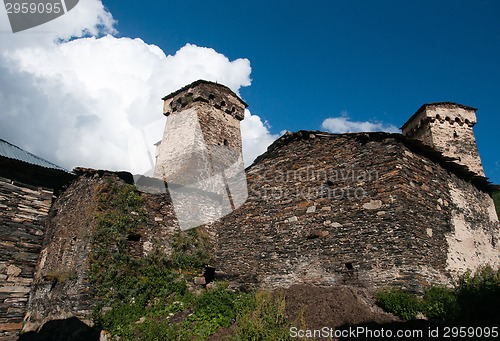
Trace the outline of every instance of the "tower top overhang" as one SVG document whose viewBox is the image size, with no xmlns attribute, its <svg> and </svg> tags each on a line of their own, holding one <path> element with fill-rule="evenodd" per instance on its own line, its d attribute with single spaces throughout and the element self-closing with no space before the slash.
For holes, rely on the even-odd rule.
<svg viewBox="0 0 500 341">
<path fill-rule="evenodd" d="M 248 106 L 239 96 L 226 86 L 218 83 L 204 80 L 198 80 L 162 98 L 164 102 L 164 115 L 168 116 L 173 113 L 187 107 L 193 103 L 200 102 L 206 103 L 213 106 L 218 109 L 223 111 L 239 120 L 244 119 L 244 109 L 248 107 Z"/>
</svg>

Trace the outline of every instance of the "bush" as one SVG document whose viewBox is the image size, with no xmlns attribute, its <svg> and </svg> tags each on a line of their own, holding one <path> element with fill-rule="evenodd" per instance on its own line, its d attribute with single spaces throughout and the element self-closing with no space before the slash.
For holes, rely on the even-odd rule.
<svg viewBox="0 0 500 341">
<path fill-rule="evenodd" d="M 376 296 L 377 303 L 386 311 L 391 313 L 405 320 L 409 320 L 414 319 L 420 310 L 420 302 L 418 298 L 414 295 L 410 293 L 400 289 L 386 289 L 378 292 Z"/>
<path fill-rule="evenodd" d="M 238 319 L 232 340 L 242 340 L 255 341 L 274 340 L 279 341 L 292 340 L 289 330 L 290 325 L 285 315 L 285 299 L 283 294 L 278 292 L 274 297 L 269 291 L 260 291 L 255 294 L 255 300 L 254 305 L 246 307 L 246 313 L 242 314 Z"/>
<path fill-rule="evenodd" d="M 467 321 L 478 323 L 498 322 L 500 319 L 500 269 L 495 271 L 488 265 L 477 270 L 473 276 L 471 271 L 460 277 L 456 290 L 457 300 L 461 308 L 460 320 Z"/>
<path fill-rule="evenodd" d="M 455 319 L 460 309 L 457 300 L 455 293 L 452 289 L 440 286 L 428 288 L 425 292 L 422 303 L 422 311 L 427 318 L 434 319 L 446 320 Z"/>
<path fill-rule="evenodd" d="M 500 220 L 500 191 L 497 191 L 493 193 L 493 197 L 497 213 L 497 214 Z"/>
<path fill-rule="evenodd" d="M 439 286 L 430 287 L 425 292 L 423 299 L 419 299 L 414 295 L 399 289 L 387 289 L 378 292 L 376 296 L 377 302 L 384 310 L 407 320 L 415 318 L 418 312 L 422 312 L 429 318 L 442 320 L 454 323 L 485 326 L 495 324 L 500 320 L 500 269 L 495 271 L 489 266 L 480 267 L 473 275 L 470 271 L 460 277 L 455 288 L 451 289 Z"/>
</svg>

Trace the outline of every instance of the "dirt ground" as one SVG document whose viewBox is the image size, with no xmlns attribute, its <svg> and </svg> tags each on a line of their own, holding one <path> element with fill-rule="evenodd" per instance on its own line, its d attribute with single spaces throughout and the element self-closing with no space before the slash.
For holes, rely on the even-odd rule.
<svg viewBox="0 0 500 341">
<path fill-rule="evenodd" d="M 326 327 L 337 329 L 347 328 L 351 326 L 369 326 L 373 328 L 380 326 L 400 323 L 399 319 L 390 314 L 386 313 L 376 305 L 372 294 L 365 288 L 346 286 L 321 287 L 303 284 L 298 284 L 283 290 L 286 304 L 286 315 L 292 326 L 303 330 L 307 329 L 312 330 Z M 231 328 L 221 328 L 218 332 L 210 337 L 209 341 L 225 340 L 232 335 Z M 335 338 L 309 338 L 306 340 L 338 340 Z"/>
<path fill-rule="evenodd" d="M 321 287 L 301 284 L 299 285 L 294 285 L 285 290 L 286 310 L 287 315 L 292 323 L 297 320 L 299 314 L 303 314 L 303 319 L 308 329 L 318 329 L 324 327 L 329 327 L 336 328 L 347 325 L 356 325 L 364 323 L 373 322 L 381 324 L 393 322 L 398 320 L 394 316 L 385 312 L 375 304 L 373 297 L 367 289 L 357 287 L 343 286 Z"/>
</svg>

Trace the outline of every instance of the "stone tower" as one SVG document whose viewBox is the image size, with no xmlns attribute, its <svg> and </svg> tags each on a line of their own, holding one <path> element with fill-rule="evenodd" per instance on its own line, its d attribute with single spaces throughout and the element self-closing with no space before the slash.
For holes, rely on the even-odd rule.
<svg viewBox="0 0 500 341">
<path fill-rule="evenodd" d="M 247 198 L 246 180 L 243 164 L 240 122 L 244 117 L 244 109 L 248 106 L 234 92 L 224 85 L 202 80 L 198 80 L 163 98 L 164 102 L 164 115 L 168 116 L 163 137 L 157 147 L 154 177 L 162 179 L 166 181 L 182 229 L 194 227 L 220 218 L 241 205 Z"/>
<path fill-rule="evenodd" d="M 473 128 L 477 121 L 475 113 L 477 109 L 467 106 L 459 104 L 447 102 L 423 104 L 417 111 L 401 128 L 403 135 L 412 138 L 419 140 L 440 152 L 447 157 L 455 159 L 455 162 L 468 167 L 473 172 L 480 176 L 484 176 L 484 172 L 478 151 L 474 135 Z"/>
</svg>

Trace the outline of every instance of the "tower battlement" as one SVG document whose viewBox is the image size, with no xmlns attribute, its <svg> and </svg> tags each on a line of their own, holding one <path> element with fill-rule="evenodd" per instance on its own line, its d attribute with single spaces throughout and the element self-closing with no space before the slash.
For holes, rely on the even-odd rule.
<svg viewBox="0 0 500 341">
<path fill-rule="evenodd" d="M 176 112 L 188 107 L 193 103 L 200 102 L 206 103 L 228 114 L 241 121 L 244 117 L 244 110 L 248 105 L 242 100 L 229 88 L 221 84 L 203 80 L 198 80 L 162 98 L 164 101 L 164 107 L 163 112 L 166 117 Z"/>
<path fill-rule="evenodd" d="M 484 176 L 484 172 L 479 155 L 473 130 L 473 126 L 477 123 L 476 112 L 476 108 L 449 102 L 423 104 L 416 112 L 401 128 L 404 136 L 419 140 L 450 158 L 455 159 L 457 163 L 466 166 L 473 172 L 480 176 Z"/>
</svg>

